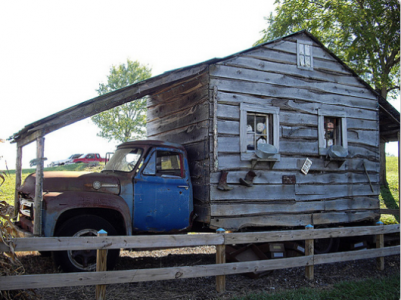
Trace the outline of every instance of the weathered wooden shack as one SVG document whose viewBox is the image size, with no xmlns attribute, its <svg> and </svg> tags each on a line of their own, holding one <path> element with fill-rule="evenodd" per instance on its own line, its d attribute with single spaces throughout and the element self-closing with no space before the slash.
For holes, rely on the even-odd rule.
<svg viewBox="0 0 401 300">
<path fill-rule="evenodd" d="M 37 140 L 39 161 L 43 158 L 43 136 L 52 131 L 111 108 L 148 95 L 148 138 L 184 144 L 190 159 L 197 220 L 209 224 L 211 228 L 221 227 L 236 230 L 247 227 L 324 225 L 343 224 L 376 220 L 379 215 L 380 136 L 392 139 L 399 128 L 399 114 L 367 84 L 308 32 L 302 31 L 221 59 L 214 59 L 181 69 L 171 71 L 105 95 L 87 101 L 28 125 L 12 137 L 18 148 L 17 175 L 17 188 L 21 182 L 20 177 L 22 146 Z M 41 178 L 42 167 L 38 167 L 37 178 Z M 379 133 L 379 111 L 382 129 Z M 43 193 L 37 192 L 38 202 Z"/>
<path fill-rule="evenodd" d="M 379 113 L 378 96 L 349 68 L 305 30 L 219 60 L 211 60 L 203 71 L 151 95 L 148 105 L 148 119 L 147 130 L 149 138 L 176 142 L 185 145 L 191 159 L 196 211 L 199 219 L 213 227 L 222 227 L 226 229 L 237 229 L 250 226 L 296 226 L 358 222 L 364 220 L 375 220 L 379 215 Z M 273 145 L 271 156 L 258 155 L 258 148 Z M 305 174 L 300 170 L 308 159 L 312 163 L 309 172 Z M 222 176 L 227 176 L 226 183 L 228 188 L 220 190 L 218 186 Z M 333 146 L 342 151 L 340 155 L 329 155 Z M 240 183 L 248 176 L 254 185 L 248 186 Z"/>
</svg>

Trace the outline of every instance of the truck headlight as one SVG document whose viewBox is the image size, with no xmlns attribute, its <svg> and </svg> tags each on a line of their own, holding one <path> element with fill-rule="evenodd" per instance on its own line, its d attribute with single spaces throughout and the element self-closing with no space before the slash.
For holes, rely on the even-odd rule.
<svg viewBox="0 0 401 300">
<path fill-rule="evenodd" d="M 99 190 L 102 186 L 101 182 L 97 181 L 94 181 L 92 185 L 95 190 Z"/>
</svg>

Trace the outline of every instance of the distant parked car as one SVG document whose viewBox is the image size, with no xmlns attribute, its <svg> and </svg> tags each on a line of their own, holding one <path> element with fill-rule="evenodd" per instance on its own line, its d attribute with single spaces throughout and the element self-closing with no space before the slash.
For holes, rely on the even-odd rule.
<svg viewBox="0 0 401 300">
<path fill-rule="evenodd" d="M 73 163 L 73 159 L 77 158 L 83 155 L 81 154 L 83 153 L 77 153 L 79 154 L 74 154 L 69 157 L 66 159 L 64 159 L 52 162 L 50 165 L 53 166 L 58 166 L 67 164 L 72 163 Z"/>
<path fill-rule="evenodd" d="M 86 153 L 88 154 L 84 154 L 77 158 L 73 159 L 73 162 L 76 163 L 82 163 L 99 162 L 105 162 L 105 158 L 103 158 L 97 153 Z"/>
</svg>

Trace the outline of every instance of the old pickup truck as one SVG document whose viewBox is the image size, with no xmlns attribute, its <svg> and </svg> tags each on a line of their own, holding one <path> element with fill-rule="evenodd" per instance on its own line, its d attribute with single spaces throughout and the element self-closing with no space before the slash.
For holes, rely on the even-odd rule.
<svg viewBox="0 0 401 300">
<path fill-rule="evenodd" d="M 137 141 L 121 144 L 101 173 L 65 172 L 44 172 L 43 188 L 45 192 L 43 196 L 42 230 L 44 236 L 87 236 L 96 235 L 98 230 L 103 229 L 107 231 L 109 235 L 129 235 L 141 233 L 178 233 L 190 229 L 194 218 L 192 188 L 186 151 L 181 145 L 157 141 Z M 58 251 L 53 253 L 54 260 L 64 271 L 85 271 L 95 269 L 96 251 Z M 20 198 L 19 219 L 18 226 L 28 232 L 33 232 L 33 200 L 36 178 L 35 174 L 31 174 L 26 179 L 19 191 Z M 108 268 L 113 266 L 119 254 L 119 250 L 110 250 L 108 258 Z"/>
</svg>

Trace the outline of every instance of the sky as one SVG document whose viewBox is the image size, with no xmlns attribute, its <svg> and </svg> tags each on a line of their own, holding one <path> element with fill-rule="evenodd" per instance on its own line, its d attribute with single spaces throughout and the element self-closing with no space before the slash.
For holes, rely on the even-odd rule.
<svg viewBox="0 0 401 300">
<path fill-rule="evenodd" d="M 97 96 L 98 83 L 106 83 L 111 66 L 125 63 L 127 59 L 136 60 L 152 68 L 152 75 L 155 76 L 167 71 L 194 64 L 217 57 L 224 57 L 252 47 L 253 43 L 262 37 L 261 31 L 267 27 L 266 17 L 274 10 L 274 0 L 220 0 L 186 1 L 182 0 L 112 1 L 97 0 L 75 1 L 31 1 L 0 1 L 0 139 L 6 139 L 29 124 L 57 112 Z M 106 152 L 113 152 L 118 143 L 95 136 L 99 130 L 89 118 L 65 127 L 45 136 L 45 166 L 52 161 L 63 159 L 75 153 L 97 152 L 104 156 Z M 0 143 L 0 170 L 4 170 L 6 161 L 9 169 L 15 169 L 16 144 Z M 29 167 L 29 160 L 36 158 L 36 142 L 23 148 L 23 168 Z M 396 146 L 387 147 L 386 152 L 397 152 Z"/>
</svg>

